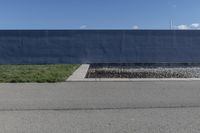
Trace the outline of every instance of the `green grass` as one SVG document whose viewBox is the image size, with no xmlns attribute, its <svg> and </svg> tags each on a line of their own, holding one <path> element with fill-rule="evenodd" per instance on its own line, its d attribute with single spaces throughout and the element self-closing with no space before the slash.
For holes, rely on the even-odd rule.
<svg viewBox="0 0 200 133">
<path fill-rule="evenodd" d="M 0 65 L 0 81 L 1 83 L 5 83 L 28 82 L 41 82 L 39 83 L 48 82 L 61 82 L 66 80 L 79 66 L 80 65 L 73 65 L 64 64 L 60 65 Z"/>
</svg>

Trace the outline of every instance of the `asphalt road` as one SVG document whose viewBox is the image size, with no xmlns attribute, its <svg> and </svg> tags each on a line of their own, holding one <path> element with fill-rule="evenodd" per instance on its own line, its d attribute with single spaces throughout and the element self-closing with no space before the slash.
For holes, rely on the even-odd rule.
<svg viewBox="0 0 200 133">
<path fill-rule="evenodd" d="M 84 111 L 86 110 L 78 111 L 16 111 L 0 111 L 0 132 L 3 133 L 200 133 L 200 108 L 184 108 L 170 109 L 164 108 L 166 109 L 150 109 L 112 110 L 92 110 Z"/>
<path fill-rule="evenodd" d="M 0 84 L 0 110 L 38 110 L 36 109 L 45 110 L 51 110 L 49 109 L 59 110 L 66 109 L 64 110 L 89 109 L 113 109 L 146 108 L 150 108 L 154 107 L 158 108 L 175 107 L 200 107 L 200 81 L 146 81 L 144 82 L 71 82 L 47 84 L 40 84 L 34 83 L 28 84 Z"/>
<path fill-rule="evenodd" d="M 0 84 L 0 133 L 81 133 L 160 133 L 200 133 L 200 81 L 149 81 L 141 82 L 137 82 L 72 82 L 49 84 L 39 84 L 35 83 L 27 84 Z"/>
</svg>

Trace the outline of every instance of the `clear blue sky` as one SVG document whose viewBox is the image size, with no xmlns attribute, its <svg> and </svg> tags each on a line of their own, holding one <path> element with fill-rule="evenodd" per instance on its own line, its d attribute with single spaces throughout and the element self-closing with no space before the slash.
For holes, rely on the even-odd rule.
<svg viewBox="0 0 200 133">
<path fill-rule="evenodd" d="M 0 0 L 0 29 L 79 29 L 80 27 L 84 28 L 95 29 L 129 29 L 134 26 L 138 26 L 143 29 L 168 29 L 170 25 L 170 20 L 173 19 L 174 25 L 183 25 L 183 24 L 188 26 L 194 23 L 200 23 L 200 0 Z"/>
</svg>

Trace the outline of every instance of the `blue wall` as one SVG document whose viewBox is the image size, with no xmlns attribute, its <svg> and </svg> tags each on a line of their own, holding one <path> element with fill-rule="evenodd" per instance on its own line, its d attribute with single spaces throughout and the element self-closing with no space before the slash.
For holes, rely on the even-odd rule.
<svg viewBox="0 0 200 133">
<path fill-rule="evenodd" d="M 0 64 L 42 64 L 79 63 L 200 63 L 200 31 L 196 30 L 187 30 L 183 31 L 179 30 L 0 30 Z"/>
</svg>

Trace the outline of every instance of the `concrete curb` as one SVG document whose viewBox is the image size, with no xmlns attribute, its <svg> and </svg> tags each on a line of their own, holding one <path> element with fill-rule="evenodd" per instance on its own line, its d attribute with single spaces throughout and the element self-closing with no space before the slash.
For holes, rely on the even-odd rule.
<svg viewBox="0 0 200 133">
<path fill-rule="evenodd" d="M 71 79 L 69 80 L 68 78 L 67 83 L 68 81 L 73 82 L 146 82 L 150 81 L 148 82 L 155 81 L 200 81 L 200 78 L 141 78 L 136 79 L 120 78 L 95 78 L 97 79 L 93 78 L 95 79 L 89 78 L 83 78 L 81 79 Z"/>
</svg>

